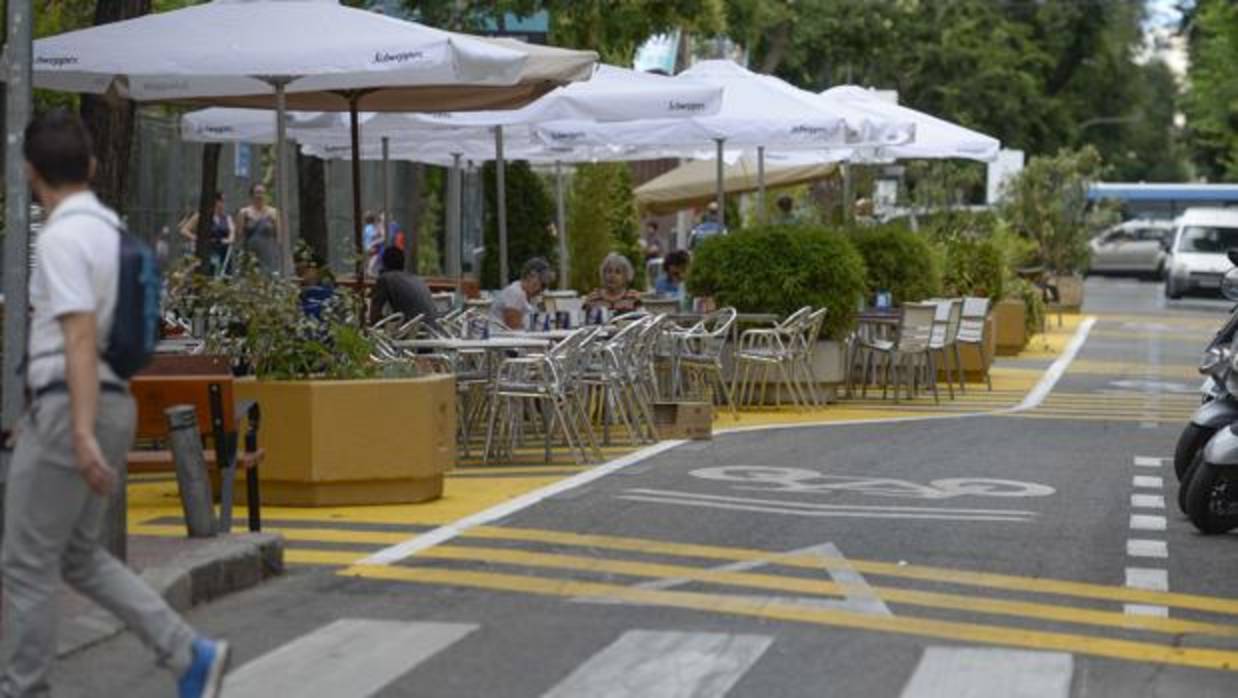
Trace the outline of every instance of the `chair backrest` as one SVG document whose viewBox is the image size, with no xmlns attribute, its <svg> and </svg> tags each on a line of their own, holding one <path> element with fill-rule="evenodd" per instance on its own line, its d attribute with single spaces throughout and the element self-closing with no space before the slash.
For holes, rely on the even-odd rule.
<svg viewBox="0 0 1238 698">
<path fill-rule="evenodd" d="M 802 329 L 798 336 L 800 337 L 800 350 L 810 356 L 815 351 L 817 343 L 820 337 L 828 311 L 825 306 L 808 314 L 802 324 Z"/>
<path fill-rule="evenodd" d="M 811 314 L 813 310 L 811 306 L 803 306 L 794 312 L 777 325 L 780 329 L 791 331 L 798 329 L 797 325 Z"/>
<path fill-rule="evenodd" d="M 952 342 L 954 335 L 957 335 L 957 324 L 958 317 L 961 312 L 961 304 L 952 299 L 930 299 L 927 303 L 935 304 L 936 308 L 933 325 L 931 342 L 934 347 L 944 346 Z M 956 311 L 956 304 L 960 306 Z"/>
<path fill-rule="evenodd" d="M 950 311 L 947 319 L 945 339 L 945 344 L 953 344 L 957 339 L 960 328 L 962 315 L 963 301 L 959 298 L 947 300 L 950 305 Z"/>
<path fill-rule="evenodd" d="M 737 310 L 733 307 L 725 307 L 711 313 L 703 318 L 699 324 L 703 332 L 712 337 L 725 337 L 735 322 L 738 314 Z"/>
<path fill-rule="evenodd" d="M 928 348 L 932 336 L 938 305 L 934 303 L 905 303 L 902 307 L 901 317 L 896 345 L 899 352 L 911 352 L 922 351 Z"/>
<path fill-rule="evenodd" d="M 962 303 L 960 325 L 957 335 L 957 340 L 966 343 L 977 343 L 983 341 L 984 327 L 988 312 L 989 304 L 989 298 L 965 297 Z"/>
<path fill-rule="evenodd" d="M 449 292 L 432 293 L 431 297 L 435 307 L 436 314 L 441 316 L 451 311 L 453 307 L 455 294 Z"/>
</svg>

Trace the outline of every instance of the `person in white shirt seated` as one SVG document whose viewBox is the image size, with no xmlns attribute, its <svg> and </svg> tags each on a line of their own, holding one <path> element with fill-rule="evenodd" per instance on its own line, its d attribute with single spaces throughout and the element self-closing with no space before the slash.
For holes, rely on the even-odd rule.
<svg viewBox="0 0 1238 698">
<path fill-rule="evenodd" d="M 517 330 L 525 328 L 529 314 L 534 311 L 532 300 L 551 284 L 552 276 L 550 264 L 545 258 L 537 257 L 526 262 L 523 266 L 520 279 L 506 286 L 495 298 L 490 307 L 490 317 L 509 329 Z"/>
</svg>

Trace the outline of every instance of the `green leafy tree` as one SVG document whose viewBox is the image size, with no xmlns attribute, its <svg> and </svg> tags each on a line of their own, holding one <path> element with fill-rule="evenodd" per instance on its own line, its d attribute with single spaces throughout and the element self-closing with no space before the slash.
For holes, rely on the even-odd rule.
<svg viewBox="0 0 1238 698">
<path fill-rule="evenodd" d="M 599 163 L 580 165 L 574 174 L 570 193 L 567 237 L 569 249 L 571 287 L 584 291 L 595 288 L 600 284 L 599 269 L 604 256 L 612 252 L 618 252 L 628 258 L 636 272 L 632 287 L 644 288 L 644 266 L 638 239 L 639 220 L 632 192 L 630 169 L 625 163 Z"/>
<path fill-rule="evenodd" d="M 1238 70 L 1238 4 L 1224 0 L 1199 0 L 1193 15 L 1193 29 L 1190 35 L 1189 50 L 1190 59 L 1189 90 L 1184 103 L 1190 139 L 1197 165 L 1209 176 L 1230 181 L 1238 180 Z"/>
<path fill-rule="evenodd" d="M 1053 156 L 1034 156 L 1022 171 L 1008 182 L 1000 212 L 1001 217 L 1016 233 L 1036 243 L 1039 259 L 1050 271 L 1060 274 L 1079 272 L 1086 268 L 1089 256 L 1088 241 L 1091 233 L 1104 222 L 1105 208 L 1089 208 L 1086 194 L 1088 186 L 1097 178 L 1102 168 L 1101 156 L 1094 148 L 1086 147 L 1077 151 L 1064 150 Z"/>
<path fill-rule="evenodd" d="M 526 161 L 506 162 L 505 174 L 508 240 L 508 269 L 513 278 L 500 280 L 500 274 L 495 167 L 493 162 L 486 163 L 482 172 L 485 184 L 484 253 L 482 265 L 482 283 L 485 288 L 499 288 L 514 280 L 524 262 L 534 257 L 543 257 L 553 261 L 556 257 L 555 243 L 549 227 L 553 220 L 553 204 L 540 177 L 536 175 Z"/>
</svg>

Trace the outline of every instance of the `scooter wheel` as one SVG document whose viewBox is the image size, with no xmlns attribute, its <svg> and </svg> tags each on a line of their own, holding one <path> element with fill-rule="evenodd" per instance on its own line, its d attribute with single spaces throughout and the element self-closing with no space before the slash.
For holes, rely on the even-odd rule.
<svg viewBox="0 0 1238 698">
<path fill-rule="evenodd" d="M 1184 474 L 1179 480 L 1179 484 L 1177 496 L 1178 507 L 1182 514 L 1187 515 L 1187 494 L 1189 489 L 1189 485 L 1195 474 L 1203 458 L 1203 453 L 1202 448 L 1195 453 Z"/>
<path fill-rule="evenodd" d="M 1221 468 L 1201 460 L 1196 467 L 1187 486 L 1186 503 L 1187 513 L 1192 522 L 1201 533 L 1210 535 L 1226 533 L 1238 526 L 1238 478 L 1227 468 Z"/>
<path fill-rule="evenodd" d="M 1191 423 L 1184 428 L 1178 440 L 1174 454 L 1174 470 L 1179 483 L 1186 483 L 1185 477 L 1196 455 L 1202 452 L 1203 448 L 1216 432 L 1215 428 L 1201 426 Z"/>
</svg>

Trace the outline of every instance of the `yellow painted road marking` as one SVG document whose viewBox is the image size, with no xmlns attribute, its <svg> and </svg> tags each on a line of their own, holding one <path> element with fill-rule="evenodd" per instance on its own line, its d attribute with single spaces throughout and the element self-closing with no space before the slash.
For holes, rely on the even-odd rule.
<svg viewBox="0 0 1238 698">
<path fill-rule="evenodd" d="M 914 565 L 909 565 L 847 558 L 848 564 L 860 573 L 919 580 L 1045 594 L 1072 596 L 1118 602 L 1140 603 L 1238 615 L 1238 600 L 1077 582 Z M 573 533 L 549 530 L 481 526 L 461 532 L 463 537 L 533 542 L 731 561 L 770 561 L 771 551 L 670 542 L 647 539 Z M 808 555 L 779 555 L 773 564 L 799 568 L 820 569 L 821 557 Z"/>
<path fill-rule="evenodd" d="M 392 566 L 358 566 L 343 569 L 339 574 L 374 579 L 444 585 L 561 597 L 603 597 L 636 603 L 819 625 L 885 632 L 966 642 L 1070 652 L 1133 661 L 1152 662 L 1221 670 L 1238 670 L 1238 652 L 1222 650 L 1185 648 L 1142 642 L 900 616 L 871 615 L 841 610 L 808 608 L 798 605 L 712 594 L 644 589 L 610 584 L 503 574 Z"/>
<path fill-rule="evenodd" d="M 811 579 L 745 572 L 734 572 L 695 568 L 690 566 L 543 553 L 477 546 L 440 546 L 421 552 L 417 558 L 472 561 L 624 575 L 657 579 L 682 579 L 800 594 L 842 596 L 850 592 L 848 586 L 823 579 Z M 871 586 L 866 589 L 884 601 L 927 607 L 1024 617 L 1036 619 L 1175 634 L 1204 634 L 1222 637 L 1238 637 L 1238 625 L 1226 625 L 1094 610 L 1077 607 L 1021 602 L 917 591 L 893 587 Z M 818 568 L 824 570 L 826 561 L 818 557 Z"/>
</svg>

